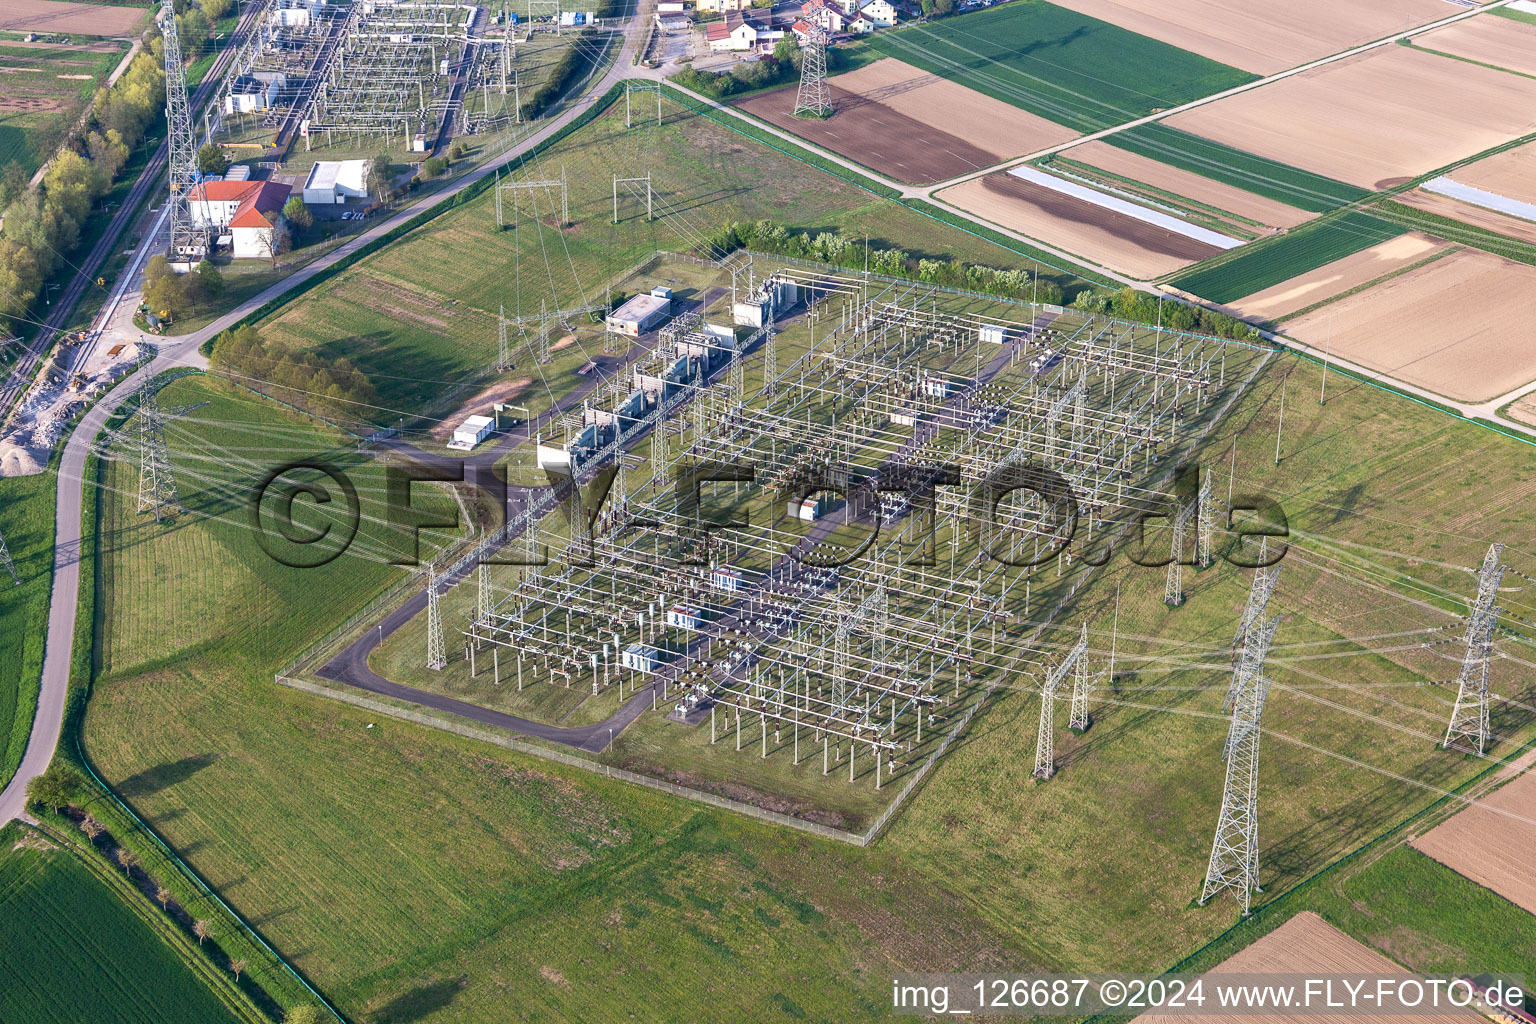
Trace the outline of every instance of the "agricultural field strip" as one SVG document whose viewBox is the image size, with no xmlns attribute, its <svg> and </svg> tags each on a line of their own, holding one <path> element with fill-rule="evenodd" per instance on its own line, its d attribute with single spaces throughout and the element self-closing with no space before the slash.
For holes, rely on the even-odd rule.
<svg viewBox="0 0 1536 1024">
<path fill-rule="evenodd" d="M 1169 117 L 1303 73 L 1387 45 L 1395 45 L 1399 39 L 1408 38 L 1475 16 L 1490 8 L 1484 7 L 1457 12 L 1437 21 L 1343 51 L 1210 95 L 1116 125 L 1087 133 L 1067 142 L 1054 145 L 1024 156 L 1003 166 L 1033 162 L 1090 141 L 1113 140 L 1116 135 L 1161 122 Z M 931 194 L 944 188 L 990 173 L 992 169 L 988 168 L 919 189 L 882 179 L 883 184 L 909 194 Z M 1496 0 L 1490 7 L 1499 7 L 1519 0 Z M 724 106 L 706 98 L 689 94 L 715 106 Z M 837 161 L 836 154 L 822 154 Z M 796 138 L 784 132 L 786 138 Z"/>
<path fill-rule="evenodd" d="M 1262 221 L 1203 200 L 1183 195 L 1166 187 L 1142 180 L 1129 173 L 1112 171 L 1099 165 L 1108 161 L 1100 160 L 1095 164 L 1083 163 L 1075 157 L 1057 156 L 1043 161 L 1039 166 L 1050 169 L 1055 173 L 1113 194 L 1118 194 L 1156 209 L 1165 210 L 1190 222 L 1223 229 L 1246 241 L 1258 236 L 1258 231 L 1271 226 Z M 1126 156 L 1135 156 L 1126 150 Z"/>
<path fill-rule="evenodd" d="M 1407 228 L 1352 210 L 1335 217 L 1319 221 L 1284 236 L 1274 236 L 1244 249 L 1232 258 L 1198 267 L 1172 278 L 1170 284 L 1215 303 L 1226 303 L 1258 292 L 1405 233 Z"/>
<path fill-rule="evenodd" d="M 1088 16 L 1036 0 L 876 35 L 871 46 L 950 78 L 1079 131 L 1091 131 L 1161 107 L 1171 107 L 1231 85 L 1252 81 L 1256 76 Z M 1028 44 L 1017 48 L 1002 42 L 1027 37 Z M 1099 72 L 1093 75 L 1081 69 L 1091 66 Z"/>
<path fill-rule="evenodd" d="M 1026 165 L 1009 169 L 1009 174 L 1114 212 L 1122 214 L 1228 251 L 1244 244 L 1244 240 L 1235 238 L 1195 225 L 1180 217 L 1160 212 L 1143 205 L 1067 180 L 1060 176 L 1043 172 Z"/>
<path fill-rule="evenodd" d="M 1460 183 L 1448 176 L 1440 176 L 1422 185 L 1425 190 L 1525 220 L 1536 221 L 1536 204 L 1519 201 L 1482 189 Z"/>
</svg>

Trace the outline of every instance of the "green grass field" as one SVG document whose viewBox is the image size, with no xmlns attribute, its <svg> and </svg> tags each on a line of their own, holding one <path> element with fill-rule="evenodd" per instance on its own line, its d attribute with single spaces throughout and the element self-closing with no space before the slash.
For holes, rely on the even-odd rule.
<svg viewBox="0 0 1536 1024">
<path fill-rule="evenodd" d="M 1197 267 L 1173 279 L 1174 285 L 1210 301 L 1224 303 L 1252 294 L 1404 233 L 1408 228 L 1359 212 L 1351 211 L 1339 216 L 1322 220 L 1241 250 L 1233 257 L 1209 267 Z"/>
<path fill-rule="evenodd" d="M 7 952 L 0 960 L 0 1019 L 38 1024 L 72 1024 L 79 1021 L 111 1021 L 126 1024 L 210 1024 L 237 1020 L 133 909 L 70 854 L 35 838 L 19 843 L 20 831 L 9 827 L 0 831 L 0 946 Z"/>
<path fill-rule="evenodd" d="M 64 131 L 79 114 L 94 90 L 118 64 L 128 44 L 116 42 L 103 49 L 69 46 L 47 48 L 0 44 L 0 64 L 5 66 L 5 102 L 0 105 L 0 166 L 15 160 L 29 176 L 47 160 L 62 139 Z"/>
<path fill-rule="evenodd" d="M 1095 131 L 1252 81 L 1256 76 L 1041 0 L 1022 0 L 998 8 L 875 35 L 869 44 L 876 50 L 1082 132 Z"/>
<path fill-rule="evenodd" d="M 1117 133 L 1104 139 L 1112 145 L 1286 204 L 1304 210 L 1324 213 L 1369 195 L 1366 190 L 1240 150 L 1155 122 Z"/>
<path fill-rule="evenodd" d="M 1346 872 L 1314 900 L 1318 909 L 1332 924 L 1421 972 L 1446 974 L 1503 973 L 1536 977 L 1536 917 L 1410 847 L 1399 846 L 1358 871 Z"/>
<path fill-rule="evenodd" d="M 22 583 L 14 586 L 9 574 L 0 568 L 0 787 L 11 779 L 24 753 L 36 705 L 49 605 L 53 562 L 56 474 L 52 470 L 35 476 L 0 479 L 0 531 Z"/>
<path fill-rule="evenodd" d="M 271 664 L 270 651 L 301 647 L 404 574 L 390 559 L 407 557 L 404 532 L 388 524 L 383 508 L 383 479 L 379 467 L 356 455 L 350 438 L 217 380 L 194 375 L 166 386 L 159 395 L 162 408 L 174 413 L 165 432 L 185 514 L 164 525 L 136 512 L 138 466 L 119 440 L 107 467 L 101 526 L 104 545 L 116 556 L 105 563 L 100 588 L 115 598 L 102 607 L 97 659 L 103 673 L 139 671 L 198 653 L 247 669 Z M 249 525 L 249 502 L 266 474 L 298 460 L 317 461 L 349 476 L 358 493 L 361 524 L 347 553 L 318 568 L 288 568 L 266 552 Z M 419 486 L 412 495 L 416 505 L 440 514 L 453 508 L 450 499 Z M 295 516 L 304 526 L 342 528 L 342 518 L 308 517 L 306 499 Z M 424 530 L 422 550 L 453 539 L 453 532 Z M 336 485 L 331 485 L 334 506 L 343 504 Z M 277 547 L 280 552 L 309 557 L 295 548 Z M 161 589 L 170 578 L 178 585 Z"/>
</svg>

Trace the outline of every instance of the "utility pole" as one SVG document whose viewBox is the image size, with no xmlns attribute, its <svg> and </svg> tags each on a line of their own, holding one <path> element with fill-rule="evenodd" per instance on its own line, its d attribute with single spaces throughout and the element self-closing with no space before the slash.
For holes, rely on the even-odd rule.
<svg viewBox="0 0 1536 1024">
<path fill-rule="evenodd" d="M 1496 595 L 1506 568 L 1500 562 L 1503 544 L 1492 544 L 1478 573 L 1478 589 L 1471 612 L 1468 617 L 1465 639 L 1466 646 L 1457 678 L 1458 694 L 1442 747 L 1448 749 L 1458 740 L 1474 741 L 1478 755 L 1484 754 L 1491 740 L 1490 720 L 1489 670 L 1497 618 Z"/>
<path fill-rule="evenodd" d="M 1274 461 L 1277 467 L 1281 461 L 1281 440 L 1282 436 L 1286 386 L 1288 382 L 1288 373 L 1282 379 L 1282 392 L 1280 398 L 1279 415 L 1277 423 L 1277 430 L 1276 445 Z"/>
</svg>

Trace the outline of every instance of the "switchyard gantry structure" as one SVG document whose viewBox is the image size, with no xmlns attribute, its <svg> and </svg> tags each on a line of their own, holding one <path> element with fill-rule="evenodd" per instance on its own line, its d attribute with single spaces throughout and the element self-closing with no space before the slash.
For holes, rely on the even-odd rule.
<svg viewBox="0 0 1536 1024">
<path fill-rule="evenodd" d="M 300 129 L 307 143 L 316 135 L 354 137 L 402 135 L 409 148 L 415 136 L 436 141 L 444 128 L 453 124 L 476 51 L 471 43 L 472 7 L 435 0 L 375 0 L 351 3 L 339 32 L 339 39 L 318 74 Z"/>
<path fill-rule="evenodd" d="M 514 659 L 520 687 L 527 667 L 559 685 L 647 687 L 656 710 L 699 724 L 708 716 L 712 739 L 751 743 L 764 757 L 783 740 L 799 763 L 804 739 L 822 747 L 824 775 L 867 752 L 877 786 L 900 768 L 913 742 L 964 706 L 971 712 L 1002 676 L 1057 662 L 1040 642 L 1055 612 L 1030 608 L 1030 579 L 1011 563 L 1057 559 L 1058 498 L 1008 510 L 998 525 L 959 498 L 959 491 L 1031 462 L 1052 465 L 1078 494 L 1089 542 L 1100 542 L 1152 502 L 1169 503 L 1162 484 L 1181 448 L 1199 442 L 1241 389 L 1227 387 L 1223 343 L 1032 307 L 1024 319 L 942 311 L 935 289 L 793 264 L 779 271 L 809 306 L 810 348 L 782 367 L 764 351 L 777 329 L 772 321 L 750 333 L 713 330 L 699 317 L 681 315 L 659 333 L 655 347 L 565 425 L 562 462 L 574 489 L 648 438 L 651 484 L 627 483 L 598 517 L 590 549 L 545 520 L 559 499 L 547 489 L 508 525 L 506 543 L 554 551 L 549 564 L 525 569 L 463 628 L 470 659 L 489 645 L 498 682 L 501 652 Z M 766 478 L 731 482 L 733 501 L 768 503 L 770 519 L 703 530 L 699 507 L 679 507 L 671 478 L 684 459 L 767 467 Z M 935 520 L 952 539 L 994 528 L 989 541 L 947 572 L 932 571 L 905 552 Z M 1086 632 L 1057 668 L 1075 672 L 1071 725 L 1086 727 L 1090 700 Z M 845 565 L 819 564 L 836 530 L 872 526 L 882 527 L 861 558 Z M 846 500 L 819 515 L 799 515 L 795 487 L 826 490 L 822 480 L 844 489 Z M 925 465 L 955 465 L 961 482 L 940 499 L 920 479 Z M 768 372 L 750 396 L 743 367 L 756 360 Z M 1269 355 L 1251 350 L 1252 379 Z M 540 461 L 559 444 L 541 436 Z"/>
</svg>

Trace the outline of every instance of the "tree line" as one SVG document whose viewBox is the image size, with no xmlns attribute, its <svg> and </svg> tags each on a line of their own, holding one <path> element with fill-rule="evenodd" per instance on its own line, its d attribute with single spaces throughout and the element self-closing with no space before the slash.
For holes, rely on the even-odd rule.
<svg viewBox="0 0 1536 1024">
<path fill-rule="evenodd" d="M 1263 337 L 1258 328 L 1238 318 L 1199 306 L 1177 301 L 1160 302 L 1157 296 L 1127 287 L 1110 294 L 1089 290 L 1079 293 L 1073 303 L 1075 308 L 1089 312 L 1107 314 L 1123 320 L 1234 339 L 1257 340 Z"/>
<path fill-rule="evenodd" d="M 737 63 L 730 71 L 718 72 L 701 71 L 689 66 L 671 77 L 672 83 L 719 101 L 730 96 L 787 83 L 796 79 L 799 75 L 803 58 L 797 39 L 791 33 L 775 43 L 773 55 L 759 60 Z M 828 72 L 835 72 L 843 63 L 841 55 L 835 48 L 829 48 L 827 54 Z"/>
<path fill-rule="evenodd" d="M 246 324 L 227 331 L 214 340 L 211 356 L 212 366 L 239 378 L 242 384 L 317 417 L 350 420 L 365 419 L 366 408 L 375 404 L 377 396 L 366 375 L 346 358 L 324 360 L 313 351 L 264 339 L 254 326 Z"/>
<path fill-rule="evenodd" d="M 741 248 L 825 263 L 856 271 L 868 270 L 881 275 L 917 281 L 1014 300 L 1059 305 L 1065 301 L 1064 287 L 1040 274 L 1021 269 L 1003 269 L 956 259 L 914 255 L 900 249 L 888 248 L 840 233 L 793 229 L 767 219 L 754 222 L 728 222 L 695 254 L 708 258 Z M 1107 292 L 1086 286 L 1077 292 L 1072 302 L 1074 309 L 1108 315 L 1124 320 L 1235 339 L 1256 340 L 1262 337 L 1258 328 L 1238 318 L 1199 306 L 1176 301 L 1159 302 L 1157 296 L 1130 288 Z"/>
<path fill-rule="evenodd" d="M 155 33 L 147 49 L 136 56 L 111 90 L 98 90 L 90 124 L 82 126 L 60 149 L 38 187 L 33 188 L 10 168 L 0 175 L 0 203 L 4 209 L 4 222 L 0 237 L 0 321 L 24 320 L 34 305 L 43 286 L 57 269 L 73 269 L 68 259 L 81 246 L 82 230 L 94 204 L 111 189 L 134 147 L 141 142 L 147 129 L 159 119 L 164 105 L 164 75 L 161 69 L 163 40 Z"/>
<path fill-rule="evenodd" d="M 826 263 L 853 270 L 867 270 L 886 276 L 915 280 L 1009 299 L 1058 304 L 1064 299 L 1061 285 L 1023 269 L 1002 269 L 961 260 L 914 255 L 902 249 L 888 248 L 840 233 L 792 229 L 770 220 L 751 222 L 729 222 L 707 241 L 714 253 L 741 248 Z"/>
</svg>

